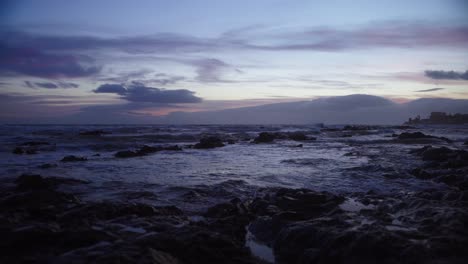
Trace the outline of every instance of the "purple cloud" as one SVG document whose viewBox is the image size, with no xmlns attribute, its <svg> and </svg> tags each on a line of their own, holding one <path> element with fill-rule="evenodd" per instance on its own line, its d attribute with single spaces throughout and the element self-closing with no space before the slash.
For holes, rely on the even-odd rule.
<svg viewBox="0 0 468 264">
<path fill-rule="evenodd" d="M 54 89 L 63 88 L 77 88 L 80 86 L 79 85 L 74 83 L 68 82 L 36 82 L 26 81 L 24 82 L 26 87 L 35 89 L 36 88 Z"/>
<path fill-rule="evenodd" d="M 433 70 L 427 70 L 424 75 L 432 79 L 451 80 L 468 80 L 468 70 L 464 72 L 449 71 Z"/>
<path fill-rule="evenodd" d="M 23 75 L 53 79 L 67 77 L 84 77 L 93 75 L 99 72 L 101 68 L 96 66 L 85 66 L 85 64 L 89 64 L 94 61 L 90 57 L 82 55 L 58 54 L 47 53 L 31 47 L 13 47 L 0 43 L 0 75 L 6 76 Z"/>
<path fill-rule="evenodd" d="M 414 92 L 432 92 L 437 91 L 444 90 L 444 88 L 431 88 L 433 89 L 418 90 Z"/>
<path fill-rule="evenodd" d="M 144 86 L 143 84 L 133 83 L 132 85 L 108 84 L 103 84 L 93 91 L 95 93 L 106 93 L 117 94 L 121 96 L 121 98 L 131 102 L 146 102 L 163 104 L 180 103 L 197 103 L 202 101 L 202 99 L 194 95 L 195 93 L 186 89 L 170 90 L 148 87 Z"/>
<path fill-rule="evenodd" d="M 449 47 L 466 48 L 468 41 L 468 26 L 450 26 L 430 25 L 419 23 L 386 22 L 350 30 L 343 30 L 331 28 L 317 28 L 298 33 L 288 33 L 275 36 L 278 39 L 287 39 L 287 44 L 281 44 L 281 40 L 276 45 L 251 45 L 252 48 L 266 50 L 306 50 L 329 51 L 338 51 L 354 49 L 373 48 L 407 48 L 430 47 Z"/>
</svg>

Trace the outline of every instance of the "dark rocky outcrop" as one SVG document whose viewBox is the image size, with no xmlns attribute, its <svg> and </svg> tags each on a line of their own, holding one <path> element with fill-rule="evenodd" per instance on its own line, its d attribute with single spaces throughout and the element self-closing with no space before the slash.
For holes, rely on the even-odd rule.
<svg viewBox="0 0 468 264">
<path fill-rule="evenodd" d="M 79 135 L 82 136 L 100 136 L 106 134 L 111 134 L 111 132 L 104 131 L 102 130 L 91 130 L 89 131 L 85 131 L 79 132 Z"/>
<path fill-rule="evenodd" d="M 180 151 L 183 149 L 177 145 L 162 147 L 164 146 L 158 146 L 154 147 L 145 145 L 136 151 L 128 150 L 116 152 L 114 156 L 118 158 L 127 158 L 144 156 L 155 153 L 161 151 Z"/>
<path fill-rule="evenodd" d="M 435 136 L 427 135 L 421 132 L 404 132 L 399 135 L 395 135 L 399 140 L 408 141 L 414 140 L 429 139 L 441 140 L 449 143 L 453 142 L 449 139 L 444 137 L 439 137 Z"/>
<path fill-rule="evenodd" d="M 62 162 L 74 162 L 87 161 L 87 158 L 85 157 L 81 157 L 72 155 L 68 155 L 61 159 Z"/>
<path fill-rule="evenodd" d="M 270 143 L 277 139 L 277 134 L 268 132 L 262 132 L 254 139 L 254 143 Z"/>
<path fill-rule="evenodd" d="M 265 263 L 254 256 L 246 246 L 248 230 L 255 237 L 256 241 L 272 248 L 276 263 L 462 263 L 468 259 L 468 237 L 466 232 L 468 192 L 430 190 L 413 193 L 398 193 L 388 197 L 371 192 L 363 194 L 355 194 L 350 209 L 344 205 L 351 200 L 339 195 L 305 189 L 267 188 L 256 189 L 253 197 L 236 198 L 216 204 L 201 212 L 199 221 L 190 220 L 193 215 L 173 205 L 155 206 L 138 202 L 100 201 L 82 201 L 73 194 L 59 191 L 58 186 L 66 187 L 71 184 L 79 186 L 88 182 L 58 177 L 43 177 L 39 175 L 22 175 L 10 184 L 0 184 L 0 195 L 0 263 L 86 263 L 90 262 L 111 263 Z"/>
<path fill-rule="evenodd" d="M 225 146 L 223 142 L 220 138 L 213 136 L 209 136 L 211 137 L 205 137 L 201 139 L 200 139 L 199 143 L 195 144 L 194 147 L 194 148 L 199 149 L 209 149 L 213 148 L 224 147 Z"/>
</svg>

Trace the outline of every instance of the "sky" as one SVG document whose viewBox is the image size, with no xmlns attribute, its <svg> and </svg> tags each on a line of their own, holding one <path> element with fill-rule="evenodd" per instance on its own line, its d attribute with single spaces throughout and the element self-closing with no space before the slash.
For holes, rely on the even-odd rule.
<svg viewBox="0 0 468 264">
<path fill-rule="evenodd" d="M 47 120 L 66 121 L 78 116 L 85 122 L 92 116 L 94 122 L 136 120 L 144 116 L 145 120 L 175 112 L 215 111 L 225 109 L 357 94 L 375 95 L 400 103 L 423 98 L 439 98 L 468 99 L 468 1 L 457 0 L 371 1 L 240 0 L 236 1 L 218 0 L 139 1 L 107 0 L 96 1 L 30 0 L 0 0 L 0 122 L 43 122 Z"/>
</svg>

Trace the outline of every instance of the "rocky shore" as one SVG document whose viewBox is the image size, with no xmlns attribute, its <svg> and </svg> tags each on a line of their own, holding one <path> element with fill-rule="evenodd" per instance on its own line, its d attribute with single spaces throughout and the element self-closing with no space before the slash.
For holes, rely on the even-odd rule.
<svg viewBox="0 0 468 264">
<path fill-rule="evenodd" d="M 185 211 L 173 205 L 159 206 L 135 202 L 99 201 L 83 201 L 81 194 L 68 187 L 85 186 L 90 182 L 57 177 L 44 177 L 37 175 L 23 175 L 15 179 L 7 179 L 2 182 L 0 201 L 0 232 L 2 239 L 0 243 L 0 263 L 270 263 L 416 263 L 466 263 L 468 256 L 468 191 L 462 187 L 443 192 L 431 190 L 388 196 L 379 195 L 372 192 L 354 194 L 352 198 L 306 189 L 258 188 L 253 195 L 222 202 L 196 213 Z M 260 245 L 269 252 L 256 251 Z M 198 199 L 191 194 L 190 199 Z"/>
<path fill-rule="evenodd" d="M 342 128 L 330 128 L 314 133 L 263 131 L 248 136 L 244 133 L 235 134 L 209 133 L 198 135 L 188 142 L 184 141 L 159 144 L 135 143 L 109 148 L 107 152 L 83 155 L 72 152 L 60 153 L 38 167 L 42 176 L 34 173 L 4 175 L 0 179 L 0 263 L 254 263 L 468 263 L 468 152 L 462 138 L 455 139 L 437 134 L 431 135 L 403 127 L 400 134 L 389 133 L 379 138 L 362 141 L 350 139 L 375 133 L 376 126 L 347 126 Z M 110 162 L 152 162 L 157 158 L 183 154 L 188 159 L 197 154 L 204 158 L 213 153 L 229 153 L 240 145 L 245 146 L 243 155 L 250 155 L 253 150 L 270 150 L 282 147 L 286 154 L 277 160 L 281 165 L 297 167 L 315 165 L 319 159 L 295 157 L 292 151 L 305 148 L 312 153 L 311 147 L 324 142 L 324 138 L 334 139 L 328 146 L 338 145 L 345 160 L 367 158 L 365 165 L 345 168 L 339 172 L 344 181 L 348 176 L 353 181 L 366 180 L 356 172 L 373 173 L 372 178 L 381 175 L 384 180 L 429 182 L 442 188 L 394 189 L 383 191 L 350 189 L 345 192 L 329 191 L 325 188 L 290 188 L 251 184 L 239 176 L 213 184 L 168 186 L 165 194 L 146 187 L 157 183 L 138 182 L 131 186 L 113 179 L 98 183 L 100 189 L 96 189 L 94 180 L 87 181 L 68 177 L 43 176 L 86 165 L 102 159 L 101 168 L 106 168 Z M 28 158 L 52 153 L 62 145 L 43 141 L 24 141 L 7 150 L 13 157 Z M 396 148 L 404 159 L 415 159 L 396 170 L 390 164 L 374 153 L 383 146 L 387 149 Z M 77 136 L 85 139 L 114 141 L 110 132 L 101 130 L 85 130 Z M 326 148 L 317 148 L 320 158 L 327 155 Z M 98 197 L 92 195 L 105 191 L 114 195 Z"/>
</svg>

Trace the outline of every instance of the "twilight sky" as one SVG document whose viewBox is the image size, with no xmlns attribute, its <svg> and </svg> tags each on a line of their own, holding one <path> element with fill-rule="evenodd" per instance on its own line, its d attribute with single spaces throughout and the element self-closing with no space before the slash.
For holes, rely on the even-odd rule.
<svg viewBox="0 0 468 264">
<path fill-rule="evenodd" d="M 468 2 L 461 0 L 369 1 L 244 0 L 230 1 L 224 0 L 132 1 L 104 0 L 98 1 L 28 0 L 0 0 L 0 122 L 33 122 L 79 115 L 84 123 L 89 116 L 119 120 L 162 115 L 176 111 L 190 112 L 252 106 L 270 103 L 300 101 L 321 97 L 355 94 L 376 95 L 400 102 L 429 97 L 468 99 Z"/>
</svg>

